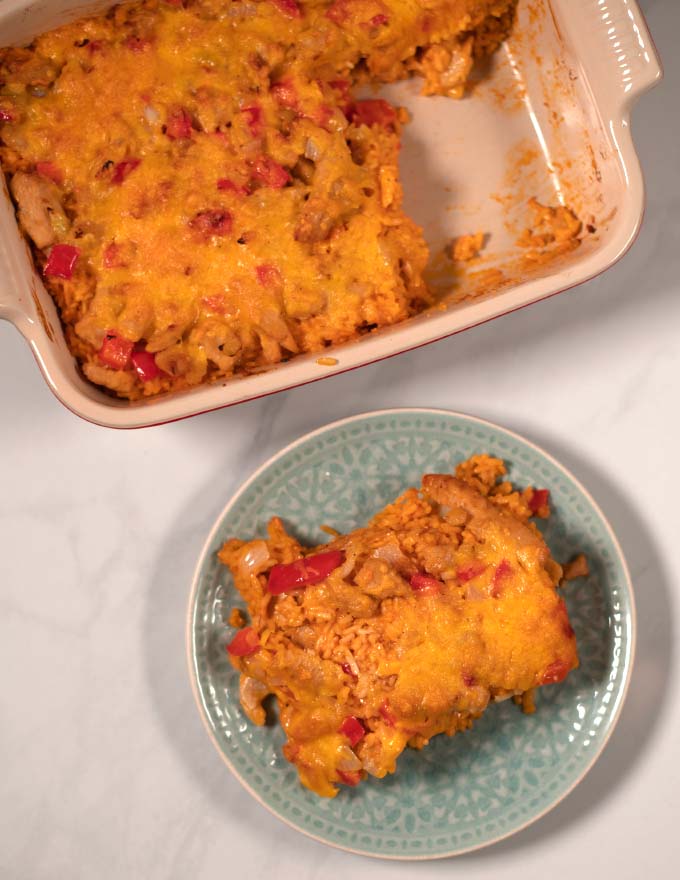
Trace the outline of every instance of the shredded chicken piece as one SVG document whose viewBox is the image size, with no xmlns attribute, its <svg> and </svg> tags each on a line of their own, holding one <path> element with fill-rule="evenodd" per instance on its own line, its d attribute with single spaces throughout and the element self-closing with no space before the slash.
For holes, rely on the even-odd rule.
<svg viewBox="0 0 680 880">
<path fill-rule="evenodd" d="M 67 231 L 69 224 L 60 201 L 60 192 L 56 184 L 37 175 L 18 171 L 11 180 L 10 188 L 18 207 L 18 218 L 21 225 L 39 248 L 46 248 L 56 242 L 58 233 Z"/>
</svg>

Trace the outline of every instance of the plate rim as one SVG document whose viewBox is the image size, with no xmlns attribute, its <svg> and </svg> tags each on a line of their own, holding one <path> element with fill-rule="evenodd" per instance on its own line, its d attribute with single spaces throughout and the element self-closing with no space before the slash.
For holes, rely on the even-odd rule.
<svg viewBox="0 0 680 880">
<path fill-rule="evenodd" d="M 238 487 L 218 514 L 199 552 L 192 579 L 186 618 L 186 657 L 191 688 L 204 728 L 223 762 L 242 787 L 274 817 L 290 828 L 326 846 L 361 856 L 391 861 L 420 862 L 452 858 L 489 847 L 517 834 L 538 821 L 558 806 L 583 780 L 604 752 L 619 721 L 628 693 L 635 661 L 637 640 L 637 614 L 634 590 L 627 561 L 619 541 L 608 519 L 590 492 L 568 468 L 538 444 L 515 431 L 484 418 L 457 411 L 431 407 L 392 407 L 362 412 L 335 420 L 303 434 L 280 449 L 268 458 Z M 542 809 L 513 828 L 502 832 L 490 839 L 446 852 L 431 854 L 377 853 L 328 840 L 296 824 L 265 801 L 243 777 L 225 753 L 216 737 L 199 685 L 194 625 L 202 569 L 217 532 L 225 518 L 247 490 L 269 467 L 307 441 L 351 423 L 369 418 L 381 418 L 406 414 L 452 417 L 501 432 L 526 445 L 545 458 L 581 491 L 599 518 L 614 548 L 621 567 L 630 605 L 630 638 L 623 662 L 621 690 L 609 724 L 598 747 L 573 781 Z"/>
</svg>

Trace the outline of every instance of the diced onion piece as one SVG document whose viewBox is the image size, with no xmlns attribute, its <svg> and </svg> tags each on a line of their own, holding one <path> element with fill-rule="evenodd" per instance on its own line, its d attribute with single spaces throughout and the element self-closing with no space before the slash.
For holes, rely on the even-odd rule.
<svg viewBox="0 0 680 880">
<path fill-rule="evenodd" d="M 251 575 L 256 575 L 267 568 L 270 558 L 267 543 L 263 540 L 256 540 L 248 543 L 241 555 L 239 561 L 239 574 L 248 577 Z"/>
</svg>

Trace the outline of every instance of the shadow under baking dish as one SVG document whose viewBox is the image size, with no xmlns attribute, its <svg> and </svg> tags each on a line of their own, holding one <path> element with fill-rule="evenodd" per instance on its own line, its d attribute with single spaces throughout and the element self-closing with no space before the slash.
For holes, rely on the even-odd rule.
<svg viewBox="0 0 680 880">
<path fill-rule="evenodd" d="M 635 636 L 635 605 L 626 564 L 611 528 L 590 495 L 566 469 L 542 450 L 510 431 L 469 416 L 429 409 L 395 409 L 355 416 L 310 433 L 272 457 L 236 493 L 218 519 L 204 547 L 196 570 L 189 610 L 187 640 L 191 680 L 201 715 L 216 748 L 245 788 L 277 817 L 321 842 L 369 856 L 400 859 L 427 859 L 456 855 L 494 843 L 530 824 L 556 805 L 580 781 L 606 745 L 620 712 L 631 673 Z M 234 635 L 226 620 L 233 605 L 242 603 L 216 553 L 226 538 L 261 536 L 271 515 L 281 515 L 301 540 L 315 545 L 328 539 L 318 526 L 325 523 L 343 532 L 364 524 L 373 514 L 427 472 L 451 472 L 459 461 L 482 451 L 505 459 L 513 483 L 550 488 L 552 515 L 542 529 L 555 559 L 565 562 L 581 551 L 589 557 L 590 577 L 570 583 L 564 593 L 577 640 L 581 665 L 564 683 L 538 689 L 536 715 L 526 716 L 510 701 L 491 706 L 472 730 L 450 738 L 438 735 L 422 752 L 405 750 L 394 775 L 382 780 L 369 779 L 354 789 L 343 788 L 333 800 L 320 798 L 301 786 L 295 769 L 282 758 L 283 732 L 279 726 L 256 727 L 243 715 L 238 698 L 238 674 L 230 665 L 224 648 Z"/>
</svg>

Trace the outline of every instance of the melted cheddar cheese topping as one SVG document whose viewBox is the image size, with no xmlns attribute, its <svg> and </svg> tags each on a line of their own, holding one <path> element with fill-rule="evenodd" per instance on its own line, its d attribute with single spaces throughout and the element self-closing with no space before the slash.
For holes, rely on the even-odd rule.
<svg viewBox="0 0 680 880">
<path fill-rule="evenodd" d="M 563 575 L 530 517 L 549 514 L 546 490 L 515 492 L 507 481 L 497 482 L 506 470 L 501 460 L 479 455 L 460 465 L 456 475 L 426 475 L 420 492 L 412 488 L 363 527 L 312 551 L 288 535 L 279 519 L 270 522 L 268 540 L 228 540 L 218 555 L 231 570 L 236 588 L 247 604 L 251 625 L 239 631 L 226 648 L 241 676 L 240 693 L 243 707 L 253 723 L 264 724 L 263 698 L 274 693 L 287 740 L 283 754 L 296 766 L 303 784 L 321 796 L 335 796 L 338 784 L 356 785 L 368 774 L 379 778 L 395 771 L 397 758 L 407 745 L 419 749 L 438 733 L 452 734 L 469 728 L 492 701 L 512 696 L 531 712 L 533 688 L 561 681 L 578 663 L 575 639 L 564 601 L 556 589 Z"/>
</svg>

